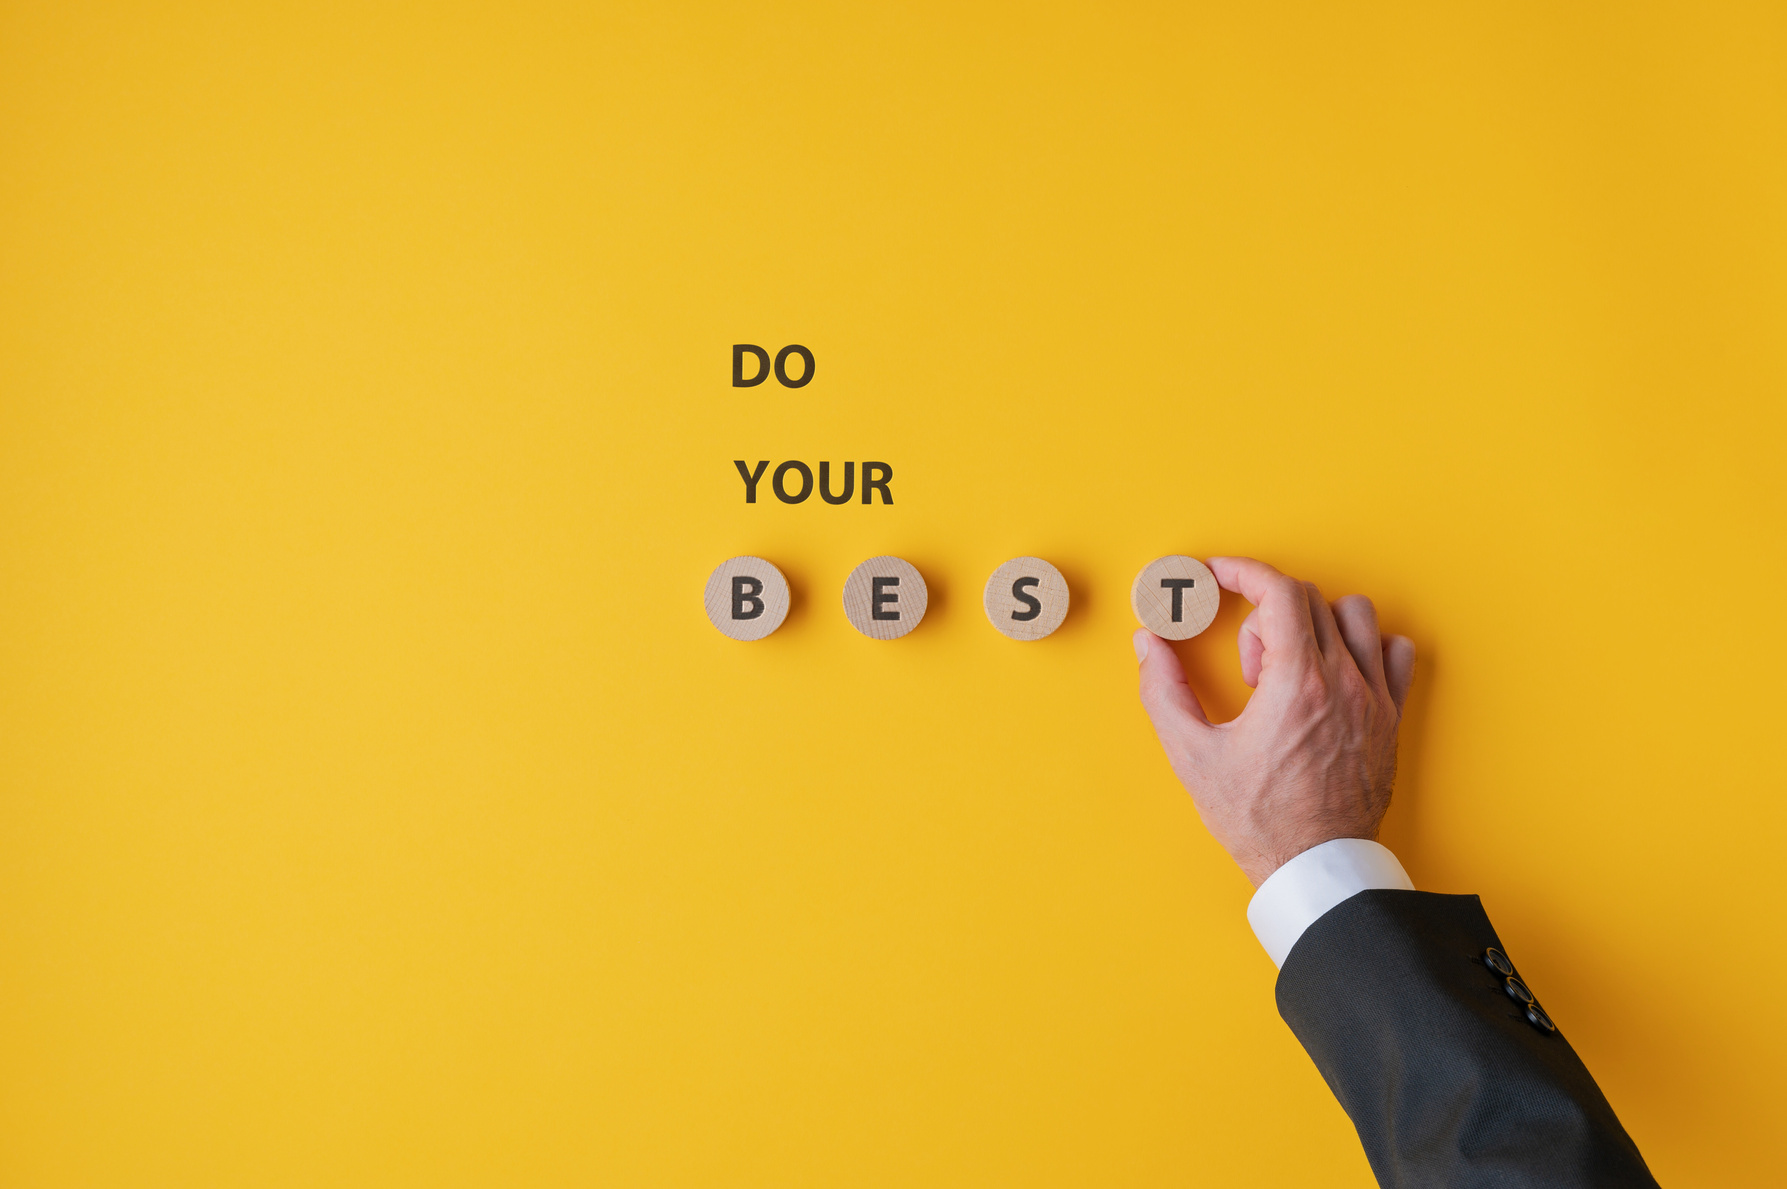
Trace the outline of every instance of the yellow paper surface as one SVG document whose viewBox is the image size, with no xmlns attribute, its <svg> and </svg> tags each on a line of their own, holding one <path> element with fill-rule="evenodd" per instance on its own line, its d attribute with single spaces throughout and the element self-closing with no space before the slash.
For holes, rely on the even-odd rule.
<svg viewBox="0 0 1787 1189">
<path fill-rule="evenodd" d="M 1159 554 L 1257 554 L 1338 594 L 1364 591 L 1422 651 L 1386 837 L 1423 889 L 1475 893 L 1666 1185 L 1767 1186 L 1782 1167 L 1782 420 L 1787 361 L 1787 25 L 1774 5 L 726 5 L 9 3 L 0 9 L 0 1178 L 9 1186 L 1369 1186 L 1353 1129 L 1273 1007 L 1273 970 L 1244 923 L 1248 884 L 1202 830 L 1135 704 L 1129 580 Z M 733 459 L 890 463 L 894 506 L 744 503 Z M 722 639 L 701 611 L 709 570 L 741 552 L 772 559 L 795 588 L 784 628 L 755 645 Z M 1017 555 L 1049 558 L 1072 584 L 1073 612 L 1047 641 L 1005 640 L 979 608 L 986 575 Z M 884 552 L 920 567 L 930 616 L 896 643 L 857 636 L 838 602 L 849 569 Z M 1231 595 L 1210 632 L 1180 647 L 1213 715 L 1242 707 Z M 810 386 L 731 387 L 736 342 L 814 351 Z"/>
</svg>

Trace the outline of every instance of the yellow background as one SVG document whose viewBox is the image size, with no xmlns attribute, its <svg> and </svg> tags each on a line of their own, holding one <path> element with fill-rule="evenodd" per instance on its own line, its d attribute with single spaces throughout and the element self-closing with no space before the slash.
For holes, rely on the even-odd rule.
<svg viewBox="0 0 1787 1189">
<path fill-rule="evenodd" d="M 1770 1185 L 1787 1159 L 1782 920 L 1782 408 L 1787 365 L 1787 23 L 1775 5 L 1083 5 L 98 5 L 52 2 L 0 7 L 0 1175 L 6 1186 L 1370 1185 L 1352 1129 L 1272 1005 L 1273 971 L 1243 920 L 1249 886 L 1202 831 L 1135 705 L 1127 584 L 1157 554 L 1252 552 L 1339 593 L 1366 591 L 1423 652 L 1387 838 L 1424 889 L 1476 893 L 1666 1185 Z M 732 459 L 889 461 L 895 506 L 744 504 Z M 721 639 L 700 609 L 708 570 L 747 551 L 775 560 L 797 592 L 787 625 L 758 645 Z M 978 607 L 986 574 L 1019 553 L 1052 559 L 1073 583 L 1074 612 L 1044 643 L 1004 640 Z M 918 564 L 932 586 L 927 621 L 895 644 L 857 637 L 838 608 L 847 570 L 884 551 Z M 733 342 L 812 347 L 819 373 L 804 390 L 729 386 Z M 1231 597 L 1211 631 L 1181 647 L 1213 713 L 1240 708 Z"/>
</svg>

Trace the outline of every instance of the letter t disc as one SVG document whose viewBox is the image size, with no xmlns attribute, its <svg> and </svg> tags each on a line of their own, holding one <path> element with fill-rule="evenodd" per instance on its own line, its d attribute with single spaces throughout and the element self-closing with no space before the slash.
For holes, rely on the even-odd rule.
<svg viewBox="0 0 1787 1189">
<path fill-rule="evenodd" d="M 1165 640 L 1184 640 L 1201 633 L 1214 620 L 1220 601 L 1220 591 L 1214 575 L 1201 561 L 1185 555 L 1169 555 L 1148 563 L 1136 577 L 1131 590 L 1132 609 L 1143 626 Z"/>
</svg>

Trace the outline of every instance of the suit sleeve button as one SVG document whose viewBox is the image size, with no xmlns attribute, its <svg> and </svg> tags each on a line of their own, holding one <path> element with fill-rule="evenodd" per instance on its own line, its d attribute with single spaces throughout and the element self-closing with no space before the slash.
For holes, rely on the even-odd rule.
<svg viewBox="0 0 1787 1189">
<path fill-rule="evenodd" d="M 1549 1034 L 1557 1031 L 1556 1026 L 1545 1011 L 1535 1003 L 1527 1006 L 1525 1010 L 1526 1019 L 1536 1028 L 1542 1032 Z"/>
<path fill-rule="evenodd" d="M 1508 996 L 1524 1007 L 1531 1008 L 1536 1002 L 1536 997 L 1520 978 L 1510 976 L 1505 979 L 1504 988 Z"/>
<path fill-rule="evenodd" d="M 1514 975 L 1515 969 L 1513 965 L 1503 952 L 1494 947 L 1489 947 L 1484 954 L 1484 962 L 1487 967 L 1498 976 L 1505 978 Z"/>
</svg>

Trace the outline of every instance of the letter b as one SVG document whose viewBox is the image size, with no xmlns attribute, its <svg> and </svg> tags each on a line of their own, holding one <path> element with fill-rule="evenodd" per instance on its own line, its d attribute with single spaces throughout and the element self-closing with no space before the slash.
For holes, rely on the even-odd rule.
<svg viewBox="0 0 1787 1189">
<path fill-rule="evenodd" d="M 736 620 L 749 620 L 758 618 L 764 612 L 765 604 L 762 598 L 763 584 L 757 577 L 739 574 L 732 577 L 731 619 Z"/>
</svg>

